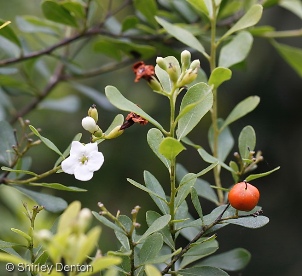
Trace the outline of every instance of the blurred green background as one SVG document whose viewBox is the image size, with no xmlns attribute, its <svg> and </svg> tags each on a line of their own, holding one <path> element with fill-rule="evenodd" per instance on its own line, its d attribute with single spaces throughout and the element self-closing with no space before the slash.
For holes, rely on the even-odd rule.
<svg viewBox="0 0 302 276">
<path fill-rule="evenodd" d="M 261 192 L 260 204 L 263 208 L 265 215 L 270 218 L 270 223 L 263 228 L 254 230 L 232 226 L 227 227 L 217 233 L 220 246 L 219 253 L 238 247 L 244 247 L 252 253 L 252 261 L 243 272 L 231 274 L 236 275 L 298 276 L 301 272 L 302 262 L 301 214 L 302 180 L 300 169 L 302 148 L 302 127 L 301 120 L 302 80 L 282 59 L 265 40 L 256 39 L 244 69 L 238 70 L 234 69 L 232 79 L 221 87 L 219 93 L 220 117 L 224 118 L 238 102 L 251 95 L 261 96 L 261 102 L 257 109 L 247 116 L 233 124 L 231 129 L 236 140 L 242 128 L 251 124 L 256 131 L 257 137 L 256 149 L 263 151 L 265 161 L 260 164 L 256 172 L 267 171 L 280 165 L 282 169 L 267 177 L 253 182 Z M 143 171 L 147 170 L 154 174 L 164 186 L 166 181 L 168 189 L 168 175 L 163 165 L 153 154 L 146 141 L 146 133 L 153 126 L 149 124 L 145 126 L 135 125 L 126 131 L 120 138 L 102 143 L 100 148 L 106 159 L 102 167 L 88 183 L 75 180 L 72 176 L 60 174 L 46 180 L 50 182 L 60 181 L 68 186 L 75 186 L 88 189 L 87 193 L 77 193 L 53 191 L 48 191 L 69 201 L 80 200 L 85 207 L 98 211 L 97 202 L 101 201 L 110 210 L 114 213 L 119 210 L 124 214 L 129 215 L 133 207 L 138 205 L 142 207 L 139 218 L 143 229 L 146 225 L 144 215 L 147 210 L 156 207 L 146 193 L 134 187 L 125 180 L 129 177 L 143 183 Z M 50 97 L 59 97 L 66 94 L 75 94 L 80 98 L 79 107 L 75 113 L 69 113 L 38 109 L 26 116 L 35 127 L 41 127 L 44 135 L 54 142 L 60 149 L 64 150 L 76 133 L 83 131 L 80 123 L 93 101 L 67 86 L 63 84 L 57 87 Z M 130 65 L 116 71 L 82 81 L 83 85 L 89 85 L 103 94 L 105 85 L 114 85 L 128 98 L 137 103 L 145 110 L 166 126 L 168 119 L 168 100 L 152 92 L 145 82 L 134 83 L 134 75 Z M 0 239 L 7 235 L 11 227 L 19 228 L 18 221 L 21 217 L 22 203 L 11 194 L 2 193 L 0 204 Z M 12 27 L 15 27 L 14 18 L 18 15 L 31 14 L 40 15 L 40 0 L 0 0 L 0 19 L 12 20 Z M 275 7 L 265 11 L 260 25 L 274 25 L 278 31 L 301 27 L 301 20 L 283 9 Z M 58 156 L 43 146 L 31 150 L 33 158 L 33 170 L 39 172 L 45 171 L 52 167 Z M 192 172 L 200 171 L 205 165 L 196 152 L 189 148 L 180 156 L 180 161 Z M 208 148 L 207 135 L 210 119 L 208 114 L 198 128 L 189 137 L 195 142 Z M 103 226 L 100 248 L 105 252 L 110 249 L 118 249 L 118 244 L 111 232 Z M 106 109 L 99 106 L 99 123 L 105 130 L 119 111 L 113 108 Z M 86 50 L 82 60 L 96 64 L 100 64 L 108 59 L 100 55 L 97 60 Z M 282 42 L 297 47 L 302 47 L 302 38 L 281 40 Z M 205 214 L 213 209 L 215 205 L 201 199 Z M 226 188 L 232 184 L 232 178 L 227 174 L 222 182 Z M 20 106 L 30 99 L 15 97 L 14 102 Z M 50 225 L 56 217 L 45 212 L 43 216 L 47 217 Z M 89 142 L 89 136 L 85 132 L 82 141 Z M 213 176 L 209 174 L 205 177 L 211 182 Z M 156 59 L 152 59 L 147 62 L 154 64 Z M 17 217 L 11 208 L 20 213 Z M 198 54 L 193 54 L 193 58 L 200 58 Z"/>
</svg>

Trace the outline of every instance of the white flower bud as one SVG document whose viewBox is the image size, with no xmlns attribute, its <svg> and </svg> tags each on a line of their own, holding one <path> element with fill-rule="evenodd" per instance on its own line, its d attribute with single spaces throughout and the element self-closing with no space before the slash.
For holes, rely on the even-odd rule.
<svg viewBox="0 0 302 276">
<path fill-rule="evenodd" d="M 51 240 L 53 236 L 52 234 L 49 230 L 45 229 L 38 231 L 35 235 L 39 240 L 44 241 L 49 241 Z"/>
<path fill-rule="evenodd" d="M 185 50 L 181 52 L 181 59 L 182 67 L 182 71 L 186 71 L 184 70 L 188 69 L 189 66 L 191 61 L 191 53 L 187 50 Z"/>
<path fill-rule="evenodd" d="M 167 68 L 166 62 L 165 62 L 164 58 L 160 57 L 157 57 L 156 62 L 161 69 L 166 70 Z"/>
<path fill-rule="evenodd" d="M 96 123 L 94 119 L 91 117 L 88 116 L 82 119 L 82 124 L 83 128 L 91 133 L 93 133 L 99 130 L 99 128 Z"/>
</svg>

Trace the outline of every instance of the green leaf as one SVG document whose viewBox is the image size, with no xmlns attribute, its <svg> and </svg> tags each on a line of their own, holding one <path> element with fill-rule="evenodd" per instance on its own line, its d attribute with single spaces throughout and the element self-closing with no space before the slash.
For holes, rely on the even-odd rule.
<svg viewBox="0 0 302 276">
<path fill-rule="evenodd" d="M 225 127 L 222 132 L 219 133 L 218 138 L 218 159 L 223 162 L 224 162 L 227 157 L 232 149 L 234 145 L 234 139 L 229 128 Z M 214 131 L 213 126 L 212 124 L 209 130 L 208 137 L 209 142 L 212 152 L 214 151 Z M 220 117 L 217 121 L 218 129 L 220 129 L 224 123 L 224 122 Z"/>
<path fill-rule="evenodd" d="M 61 5 L 55 2 L 46 0 L 48 1 L 43 2 L 41 7 L 44 15 L 47 19 L 55 22 L 74 27 L 77 27 L 77 22 L 75 18 L 70 12 L 70 11 Z"/>
<path fill-rule="evenodd" d="M 250 154 L 250 151 L 252 151 L 255 149 L 256 141 L 256 135 L 255 131 L 252 126 L 248 125 L 249 126 L 244 127 L 240 133 L 238 140 L 239 153 L 240 153 L 241 158 L 246 159 L 248 159 Z"/>
<path fill-rule="evenodd" d="M 251 254 L 245 249 L 241 248 L 237 248 L 214 256 L 211 256 L 204 260 L 199 263 L 201 265 L 206 265 L 215 267 L 223 269 L 229 271 L 238 271 L 243 269 L 249 263 L 251 258 Z"/>
<path fill-rule="evenodd" d="M 197 178 L 196 182 L 194 187 L 196 191 L 199 196 L 204 198 L 218 205 L 219 204 L 218 200 L 217 195 L 214 190 L 207 181 L 203 180 L 204 179 Z"/>
<path fill-rule="evenodd" d="M 50 195 L 45 194 L 38 192 L 28 190 L 24 188 L 22 188 L 18 186 L 14 186 L 14 188 L 18 190 L 35 201 L 40 205 L 44 206 L 45 209 L 51 212 L 55 213 L 60 212 L 66 208 L 67 206 L 67 202 L 61 198 Z"/>
<path fill-rule="evenodd" d="M 155 126 L 160 130 L 164 132 L 166 132 L 165 131 L 161 125 L 154 119 L 135 104 L 124 97 L 118 90 L 118 89 L 112 86 L 106 86 L 105 88 L 105 92 L 108 99 L 113 105 L 122 110 L 136 113 L 147 120 Z"/>
<path fill-rule="evenodd" d="M 37 186 L 49 188 L 59 190 L 69 191 L 74 192 L 85 192 L 88 190 L 80 188 L 71 186 L 65 186 L 59 183 L 30 183 L 29 185 L 33 186 Z"/>
<path fill-rule="evenodd" d="M 170 222 L 171 218 L 171 216 L 169 215 L 165 215 L 155 220 L 152 224 L 146 231 L 136 242 L 137 243 L 139 243 L 148 237 L 152 234 L 158 231 L 159 231 L 166 226 Z"/>
<path fill-rule="evenodd" d="M 280 169 L 280 165 L 279 167 L 276 167 L 275 169 L 262 173 L 257 174 L 253 174 L 249 175 L 246 179 L 246 181 L 251 181 L 258 178 L 264 177 Z"/>
<path fill-rule="evenodd" d="M 177 272 L 183 276 L 223 276 L 228 276 L 228 274 L 222 270 L 218 268 L 207 266 L 195 266 L 191 268 L 183 269 L 182 269 Z"/>
<path fill-rule="evenodd" d="M 302 61 L 302 49 L 278 43 L 274 41 L 272 43 L 279 53 L 283 58 L 296 72 L 301 78 L 302 76 L 302 65 L 301 67 Z"/>
<path fill-rule="evenodd" d="M 158 269 L 155 266 L 148 264 L 145 267 L 145 271 L 147 276 L 160 276 L 162 275 Z"/>
<path fill-rule="evenodd" d="M 37 174 L 33 172 L 25 170 L 14 169 L 10 169 L 12 168 L 2 166 L 1 169 L 4 171 L 13 172 L 17 174 L 17 175 L 20 174 L 26 174 L 34 176 L 37 176 Z"/>
<path fill-rule="evenodd" d="M 0 252 L 0 261 L 7 263 L 12 263 L 16 265 L 19 265 L 21 263 L 25 265 L 31 265 L 28 261 L 20 257 L 12 255 L 8 255 L 10 254 Z"/>
<path fill-rule="evenodd" d="M 127 181 L 138 188 L 150 194 L 151 195 L 153 195 L 157 197 L 162 200 L 162 201 L 167 202 L 165 198 L 162 197 L 156 193 L 142 185 L 135 181 L 129 178 L 127 178 Z"/>
<path fill-rule="evenodd" d="M 198 40 L 193 34 L 186 30 L 178 26 L 172 24 L 163 19 L 160 18 L 156 16 L 155 18 L 158 23 L 171 35 L 186 45 L 204 54 L 205 50 L 201 43 Z"/>
<path fill-rule="evenodd" d="M 155 193 L 159 196 L 163 198 L 167 197 L 166 196 L 164 191 L 162 187 L 156 178 L 149 172 L 148 171 L 144 171 L 144 179 L 146 187 L 153 191 Z M 169 212 L 169 208 L 166 202 L 165 202 L 161 200 L 157 197 L 151 194 L 150 195 L 151 197 L 156 204 L 162 212 L 164 214 L 168 214 Z"/>
<path fill-rule="evenodd" d="M 219 42 L 223 40 L 232 34 L 236 32 L 247 28 L 255 25 L 258 23 L 262 15 L 263 9 L 263 8 L 260 4 L 256 4 L 251 7 L 244 16 L 240 18 L 238 22 L 230 29 L 220 38 Z"/>
<path fill-rule="evenodd" d="M 80 106 L 80 98 L 74 95 L 69 95 L 61 98 L 51 99 L 47 99 L 40 103 L 38 106 L 39 109 L 46 109 L 55 111 L 59 111 L 69 113 L 74 113 L 79 110 Z"/>
<path fill-rule="evenodd" d="M 27 15 L 24 16 L 17 16 L 16 18 L 16 22 L 18 26 L 18 27 L 22 32 L 33 33 L 42 33 L 56 36 L 60 33 L 60 29 L 57 24 L 52 22 L 38 17 Z"/>
<path fill-rule="evenodd" d="M 302 19 L 302 4 L 300 0 L 281 0 L 279 1 L 278 1 L 280 6 L 290 11 L 296 15 L 301 19 Z"/>
<path fill-rule="evenodd" d="M 231 172 L 232 174 L 233 180 L 234 178 L 234 183 L 238 183 L 239 181 L 239 175 L 238 177 L 237 172 L 239 172 L 239 168 L 236 162 L 232 161 L 230 161 L 229 165 L 233 170 L 235 172 Z"/>
<path fill-rule="evenodd" d="M 148 23 L 150 23 L 153 27 L 157 27 L 157 23 L 154 17 L 157 13 L 158 8 L 155 0 L 134 0 L 134 5 L 135 9 L 141 13 L 146 19 Z"/>
<path fill-rule="evenodd" d="M 229 66 L 222 65 L 223 67 L 218 67 L 213 70 L 210 76 L 208 83 L 209 85 L 213 85 L 215 90 L 217 88 L 222 84 L 222 83 L 230 79 L 231 79 L 232 73 L 233 72 L 229 69 L 224 67 L 228 67 Z"/>
<path fill-rule="evenodd" d="M 163 238 L 162 234 L 158 233 L 153 233 L 153 234 L 147 237 L 144 241 L 138 255 L 139 260 L 138 264 L 139 266 L 147 264 L 153 264 L 152 260 L 158 255 L 163 245 Z"/>
<path fill-rule="evenodd" d="M 198 83 L 189 88 L 182 100 L 178 117 L 176 119 L 178 122 L 178 127 L 176 131 L 177 137 L 179 140 L 184 137 L 195 127 L 205 114 L 209 111 L 213 104 L 213 96 L 212 92 L 211 87 L 204 83 Z"/>
<path fill-rule="evenodd" d="M 122 32 L 124 32 L 130 29 L 132 29 L 136 27 L 136 26 L 139 22 L 138 18 L 135 16 L 128 16 L 123 20 L 122 25 Z"/>
<path fill-rule="evenodd" d="M 172 84 L 168 73 L 157 65 L 155 67 L 155 73 L 162 87 L 165 92 L 170 93 L 172 89 Z M 165 57 L 164 59 L 166 63 L 170 57 Z M 179 69 L 179 64 L 178 67 Z"/>
<path fill-rule="evenodd" d="M 211 163 L 215 163 L 218 162 L 218 164 L 227 170 L 231 171 L 231 172 L 233 171 L 232 168 L 231 168 L 221 161 L 211 155 L 202 148 L 200 148 L 197 150 L 199 154 L 205 162 Z"/>
<path fill-rule="evenodd" d="M 62 154 L 59 149 L 55 146 L 53 142 L 52 142 L 47 138 L 43 137 L 32 125 L 29 125 L 30 128 L 35 135 L 38 136 L 45 145 L 52 150 L 57 153 L 57 154 L 62 156 Z"/>
<path fill-rule="evenodd" d="M 4 37 L 19 47 L 21 47 L 21 45 L 20 41 L 17 36 L 13 30 L 10 26 L 5 25 L 6 22 L 2 20 L 0 20 L 0 24 L 1 26 L 5 26 L 5 28 L 2 27 L 0 31 L 0 35 Z"/>
<path fill-rule="evenodd" d="M 219 66 L 226 67 L 228 68 L 245 60 L 249 53 L 251 49 L 253 42 L 253 37 L 249 32 L 243 31 L 234 36 L 234 37 L 230 42 L 222 47 L 219 58 L 219 63 L 218 61 Z"/>
<path fill-rule="evenodd" d="M 175 209 L 177 209 L 179 207 L 189 194 L 194 186 L 194 185 L 196 181 L 196 174 L 190 173 L 189 173 L 183 177 L 179 185 L 177 193 L 175 200 Z"/>
<path fill-rule="evenodd" d="M 198 11 L 206 15 L 207 16 L 209 16 L 209 11 L 206 4 L 204 0 L 185 0 L 188 2 Z"/>
<path fill-rule="evenodd" d="M 96 273 L 114 265 L 117 265 L 121 263 L 121 258 L 117 257 L 110 256 L 106 256 L 104 257 L 96 258 L 90 263 L 88 264 L 92 266 L 92 269 L 86 269 L 88 270 L 84 272 L 80 272 L 77 276 L 86 276 L 95 275 L 95 273 Z"/>
<path fill-rule="evenodd" d="M 163 140 L 164 138 L 164 137 L 161 131 L 155 128 L 153 128 L 149 130 L 147 134 L 147 141 L 150 147 L 159 159 L 163 162 L 165 166 L 169 169 L 171 165 L 170 160 L 169 160 L 159 152 L 159 146 Z"/>
<path fill-rule="evenodd" d="M 67 9 L 70 13 L 70 14 L 76 18 L 83 19 L 85 18 L 85 8 L 83 3 L 77 2 L 66 1 L 61 3 L 61 6 Z"/>
<path fill-rule="evenodd" d="M 179 141 L 174 138 L 170 137 L 165 137 L 161 142 L 159 146 L 159 153 L 160 153 L 165 157 L 170 160 L 174 159 L 178 154 L 184 150 L 185 150 L 185 148 L 180 141 Z"/>
<path fill-rule="evenodd" d="M 198 195 L 195 188 L 193 187 L 192 186 L 191 193 L 191 199 L 196 211 L 197 211 L 198 214 L 201 219 L 202 221 L 203 219 L 203 214 L 201 205 L 199 200 Z"/>
<path fill-rule="evenodd" d="M 233 224 L 253 229 L 260 228 L 264 226 L 269 222 L 269 218 L 264 216 L 258 216 L 256 217 L 250 216 L 248 217 L 243 217 L 235 219 L 231 219 L 227 220 L 227 223 Z"/>
<path fill-rule="evenodd" d="M 214 253 L 219 248 L 218 243 L 215 239 L 211 238 L 210 239 L 206 238 L 192 245 L 192 247 L 183 255 L 183 259 L 181 262 L 180 267 L 183 268 L 189 264 L 207 256 Z"/>
<path fill-rule="evenodd" d="M 16 233 L 24 238 L 29 242 L 32 242 L 32 238 L 26 233 L 18 229 L 12 228 L 11 227 L 11 232 L 12 230 L 15 234 Z"/>
<path fill-rule="evenodd" d="M 109 220 L 105 217 L 101 215 L 94 211 L 92 211 L 92 215 L 93 214 L 95 218 L 108 227 L 116 231 L 124 233 L 123 232 L 123 230 L 118 226 Z"/>
<path fill-rule="evenodd" d="M 12 148 L 13 145 L 16 145 L 16 141 L 13 129 L 12 128 L 8 122 L 4 121 L 0 121 L 0 163 L 10 166 L 14 160 L 15 154 Z"/>
<path fill-rule="evenodd" d="M 219 131 L 221 132 L 225 127 L 244 116 L 252 111 L 256 108 L 260 101 L 260 98 L 257 96 L 250 96 L 236 105 L 235 107 L 228 116 L 221 127 Z"/>
<path fill-rule="evenodd" d="M 3 22 L 1 26 L 0 24 L 0 29 L 1 29 L 7 26 L 12 22 L 10 21 L 5 21 L 4 24 Z"/>
<path fill-rule="evenodd" d="M 57 228 L 57 233 L 61 233 L 65 231 L 74 221 L 77 217 L 81 209 L 81 203 L 78 201 L 73 201 L 72 203 L 68 205 L 67 209 L 64 211 L 59 220 L 59 222 Z"/>
</svg>

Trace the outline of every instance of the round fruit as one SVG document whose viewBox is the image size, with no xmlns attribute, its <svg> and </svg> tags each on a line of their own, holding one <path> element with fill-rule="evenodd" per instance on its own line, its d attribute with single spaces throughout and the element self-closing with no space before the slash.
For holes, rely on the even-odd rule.
<svg viewBox="0 0 302 276">
<path fill-rule="evenodd" d="M 231 206 L 236 209 L 242 211 L 251 211 L 257 204 L 259 200 L 260 196 L 258 189 L 254 186 L 244 181 L 236 184 L 232 187 L 228 195 L 228 199 Z"/>
</svg>

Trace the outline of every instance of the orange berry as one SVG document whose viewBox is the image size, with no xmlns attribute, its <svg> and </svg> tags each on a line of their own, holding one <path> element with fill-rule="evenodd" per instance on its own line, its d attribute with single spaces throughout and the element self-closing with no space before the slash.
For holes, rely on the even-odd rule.
<svg viewBox="0 0 302 276">
<path fill-rule="evenodd" d="M 231 189 L 228 195 L 228 199 L 231 206 L 236 209 L 242 211 L 251 211 L 257 204 L 259 200 L 260 196 L 258 189 L 254 186 L 246 182 L 241 182 L 236 184 L 231 188 Z"/>
</svg>

